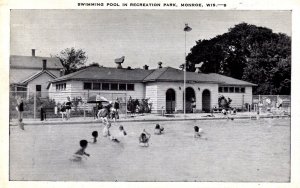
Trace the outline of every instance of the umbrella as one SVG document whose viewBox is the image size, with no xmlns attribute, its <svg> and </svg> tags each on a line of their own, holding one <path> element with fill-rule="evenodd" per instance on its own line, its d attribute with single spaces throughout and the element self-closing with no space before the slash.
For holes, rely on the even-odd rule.
<svg viewBox="0 0 300 188">
<path fill-rule="evenodd" d="M 90 97 L 89 97 L 87 101 L 87 103 L 101 103 L 99 102 L 104 103 L 108 103 L 109 101 L 104 97 L 99 95 L 95 95 Z"/>
</svg>

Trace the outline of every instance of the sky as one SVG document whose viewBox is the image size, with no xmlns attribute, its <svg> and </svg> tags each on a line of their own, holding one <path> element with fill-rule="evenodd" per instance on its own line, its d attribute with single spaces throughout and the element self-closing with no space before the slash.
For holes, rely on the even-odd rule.
<svg viewBox="0 0 300 188">
<path fill-rule="evenodd" d="M 265 11 L 209 10 L 99 10 L 15 10 L 11 10 L 10 21 L 11 32 L 10 33 L 10 54 L 31 56 L 31 49 L 36 49 L 36 56 L 48 56 L 57 54 L 64 49 L 73 47 L 84 50 L 88 57 L 87 64 L 96 62 L 104 66 L 115 67 L 114 59 L 125 56 L 123 67 L 130 66 L 134 68 L 142 68 L 146 63 L 150 69 L 156 68 L 159 61 L 163 62 L 163 66 L 169 66 L 178 68 L 180 64 L 184 63 L 185 55 L 196 43 L 200 39 L 209 39 L 226 32 L 235 25 L 244 22 L 255 25 L 270 28 L 276 33 L 280 32 L 292 36 L 291 11 Z M 187 22 L 192 29 L 192 31 L 186 33 L 186 49 L 185 46 L 185 32 L 182 30 Z"/>
</svg>

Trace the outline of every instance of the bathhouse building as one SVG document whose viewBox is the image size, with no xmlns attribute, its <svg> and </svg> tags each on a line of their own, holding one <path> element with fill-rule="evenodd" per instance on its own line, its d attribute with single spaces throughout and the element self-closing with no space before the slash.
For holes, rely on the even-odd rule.
<svg viewBox="0 0 300 188">
<path fill-rule="evenodd" d="M 67 96 L 74 98 L 80 98 L 85 102 L 90 95 L 97 94 L 103 95 L 108 94 L 115 97 L 123 96 L 127 101 L 130 97 L 133 99 L 142 99 L 149 98 L 152 104 L 152 112 L 157 113 L 164 110 L 171 113 L 175 111 L 179 112 L 183 112 L 184 98 L 183 92 L 186 91 L 186 112 L 192 112 L 192 106 L 196 106 L 196 112 L 208 112 L 214 107 L 218 107 L 218 99 L 220 95 L 231 98 L 232 100 L 231 106 L 241 108 L 245 103 L 252 104 L 252 87 L 256 85 L 254 84 L 229 77 L 214 73 L 206 74 L 207 73 L 186 72 L 186 88 L 184 88 L 184 71 L 170 67 L 162 67 L 161 63 L 159 68 L 149 70 L 147 65 L 143 69 L 139 68 L 135 69 L 118 67 L 117 68 L 96 66 L 91 66 L 76 72 L 52 80 L 49 90 L 49 97 L 60 103 L 66 101 Z"/>
</svg>

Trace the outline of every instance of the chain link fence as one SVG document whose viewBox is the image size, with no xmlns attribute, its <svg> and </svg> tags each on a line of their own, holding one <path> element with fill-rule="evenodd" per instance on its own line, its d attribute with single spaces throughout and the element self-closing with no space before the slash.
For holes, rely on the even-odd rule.
<svg viewBox="0 0 300 188">
<path fill-rule="evenodd" d="M 260 110 L 262 112 L 283 113 L 290 115 L 291 111 L 291 96 L 289 95 L 253 95 L 253 110 L 256 111 Z"/>
<path fill-rule="evenodd" d="M 99 95 L 114 103 L 118 99 L 120 106 L 119 115 L 127 116 L 127 97 L 126 93 L 105 93 L 92 91 L 82 92 L 38 92 L 16 91 L 11 91 L 9 97 L 10 95 L 9 104 L 9 110 L 10 120 L 17 119 L 18 115 L 16 108 L 18 99 L 23 99 L 24 106 L 24 110 L 23 115 L 24 119 L 41 119 L 42 115 L 41 110 L 46 114 L 46 118 L 61 118 L 62 116 L 60 113 L 60 107 L 68 101 L 66 97 L 69 97 L 72 104 L 71 117 L 95 117 L 96 109 L 96 101 L 91 100 L 96 99 L 96 95 Z"/>
</svg>

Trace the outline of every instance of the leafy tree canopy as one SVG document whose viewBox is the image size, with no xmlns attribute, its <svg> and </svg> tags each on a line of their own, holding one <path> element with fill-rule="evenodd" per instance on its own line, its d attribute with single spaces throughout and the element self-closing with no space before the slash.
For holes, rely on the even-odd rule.
<svg viewBox="0 0 300 188">
<path fill-rule="evenodd" d="M 195 46 L 191 48 L 191 52 L 187 55 L 187 71 L 195 71 L 195 64 L 203 63 L 200 69 L 202 73 L 208 73 L 213 72 L 258 84 L 258 87 L 254 87 L 254 94 L 290 94 L 291 70 L 291 38 L 285 34 L 279 33 L 273 33 L 271 29 L 256 26 L 245 23 L 242 23 L 230 28 L 228 32 L 208 40 L 205 39 L 197 41 Z"/>
<path fill-rule="evenodd" d="M 69 74 L 76 71 L 85 65 L 85 61 L 86 63 L 88 56 L 87 58 L 86 52 L 85 52 L 81 49 L 77 49 L 77 50 L 73 47 L 71 48 L 67 48 L 61 51 L 59 54 L 55 55 L 61 62 L 64 68 L 65 74 Z"/>
</svg>

